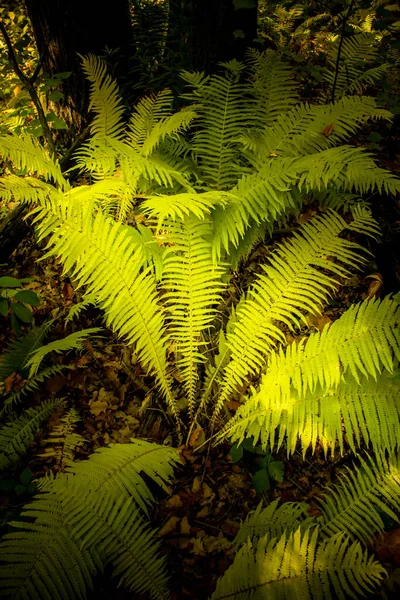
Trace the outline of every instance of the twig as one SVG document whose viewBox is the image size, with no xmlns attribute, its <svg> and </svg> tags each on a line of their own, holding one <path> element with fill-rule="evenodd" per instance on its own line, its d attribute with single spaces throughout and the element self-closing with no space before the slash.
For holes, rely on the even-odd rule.
<svg viewBox="0 0 400 600">
<path fill-rule="evenodd" d="M 37 76 L 36 72 L 40 64 L 36 67 L 34 75 L 30 78 L 25 75 L 19 66 L 13 46 L 5 28 L 2 20 L 0 20 L 0 30 L 3 35 L 8 51 L 9 58 L 15 72 L 27 90 L 37 111 L 39 120 L 42 127 L 44 137 L 45 137 L 50 152 L 55 158 L 55 148 L 51 132 L 36 90 L 33 84 L 33 82 Z"/>
<path fill-rule="evenodd" d="M 343 45 L 345 29 L 347 23 L 355 0 L 351 0 L 347 13 L 343 20 L 341 33 L 336 61 L 335 70 L 335 74 L 334 79 L 331 96 L 331 102 L 334 103 L 335 99 L 335 93 L 337 82 L 339 70 L 339 66 L 342 46 Z"/>
</svg>

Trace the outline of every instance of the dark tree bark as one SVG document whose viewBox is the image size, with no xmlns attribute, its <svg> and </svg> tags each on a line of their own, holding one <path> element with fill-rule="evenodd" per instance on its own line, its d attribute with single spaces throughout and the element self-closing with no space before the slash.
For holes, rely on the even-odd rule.
<svg viewBox="0 0 400 600">
<path fill-rule="evenodd" d="M 88 86 L 82 71 L 78 54 L 92 53 L 97 55 L 104 52 L 106 46 L 111 49 L 119 49 L 119 62 L 116 75 L 126 75 L 129 68 L 129 57 L 132 50 L 132 31 L 129 8 L 129 0 L 115 0 L 111 3 L 94 0 L 24 0 L 33 29 L 44 72 L 51 76 L 61 72 L 73 72 L 63 85 L 64 99 L 53 107 L 71 129 L 72 137 L 78 135 L 86 124 L 86 119 L 88 104 Z"/>
<path fill-rule="evenodd" d="M 257 45 L 254 41 L 257 36 L 257 0 L 248 3 L 250 7 L 235 9 L 234 0 L 192 0 L 188 2 L 184 0 L 170 0 L 170 34 L 168 38 L 168 46 L 172 55 L 178 47 L 187 57 L 187 68 L 212 73 L 216 68 L 218 63 L 231 60 L 235 58 L 241 61 L 244 57 L 246 48 Z M 177 39 L 180 31 L 180 39 Z"/>
</svg>

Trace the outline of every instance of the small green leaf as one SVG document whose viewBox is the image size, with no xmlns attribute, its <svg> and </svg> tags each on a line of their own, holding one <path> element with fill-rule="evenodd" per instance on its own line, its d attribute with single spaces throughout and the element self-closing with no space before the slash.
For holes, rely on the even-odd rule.
<svg viewBox="0 0 400 600">
<path fill-rule="evenodd" d="M 249 452 L 254 453 L 256 452 L 254 446 L 254 439 L 252 438 L 246 438 L 242 443 L 243 449 Z"/>
<path fill-rule="evenodd" d="M 268 471 L 271 478 L 278 482 L 282 482 L 284 478 L 284 464 L 280 461 L 273 461 L 269 463 L 268 467 Z"/>
<path fill-rule="evenodd" d="M 230 452 L 230 454 L 232 462 L 235 463 L 242 459 L 243 455 L 243 447 L 244 446 L 235 444 L 231 447 Z"/>
<path fill-rule="evenodd" d="M 375 143 L 379 143 L 383 138 L 383 137 L 380 133 L 376 132 L 373 132 L 369 135 L 368 140 Z"/>
<path fill-rule="evenodd" d="M 21 285 L 22 281 L 10 276 L 2 276 L 4 277 L 0 277 L 0 287 L 10 288 L 21 287 Z"/>
<path fill-rule="evenodd" d="M 17 300 L 21 302 L 26 303 L 32 306 L 37 306 L 40 304 L 40 300 L 36 293 L 30 290 L 23 290 L 17 292 L 14 297 Z"/>
<path fill-rule="evenodd" d="M 20 477 L 20 481 L 24 486 L 28 486 L 31 482 L 33 475 L 33 473 L 29 467 L 27 467 L 21 472 Z"/>
<path fill-rule="evenodd" d="M 271 489 L 270 479 L 267 470 L 263 469 L 258 471 L 253 475 L 252 480 L 252 484 L 255 490 L 258 494 L 270 489 Z"/>
<path fill-rule="evenodd" d="M 0 298 L 0 313 L 2 316 L 6 316 L 8 312 L 8 302 L 6 298 Z"/>
<path fill-rule="evenodd" d="M 257 5 L 256 4 L 255 0 L 233 0 L 233 5 L 234 3 L 235 10 L 244 9 L 248 9 L 253 8 Z"/>
<path fill-rule="evenodd" d="M 26 488 L 26 493 L 31 494 L 35 494 L 37 490 L 37 485 L 34 483 L 30 483 Z"/>
<path fill-rule="evenodd" d="M 258 470 L 267 469 L 269 461 L 269 457 L 266 456 L 258 458 L 257 462 L 257 466 Z"/>
<path fill-rule="evenodd" d="M 63 98 L 64 96 L 64 94 L 58 90 L 53 90 L 49 95 L 48 97 L 50 101 L 56 102 Z"/>
<path fill-rule="evenodd" d="M 23 495 L 26 491 L 26 486 L 20 483 L 18 484 L 16 484 L 14 490 L 17 495 Z"/>
<path fill-rule="evenodd" d="M 20 332 L 21 330 L 20 322 L 14 313 L 13 311 L 11 314 L 11 325 L 12 329 L 16 332 Z"/>
<path fill-rule="evenodd" d="M 20 320 L 25 323 L 30 323 L 32 319 L 32 314 L 31 310 L 22 304 L 18 302 L 11 304 L 11 309 Z"/>
<path fill-rule="evenodd" d="M 53 128 L 59 130 L 64 129 L 68 129 L 68 127 L 66 123 L 57 117 L 54 113 L 51 112 L 46 115 L 46 120 L 51 123 Z"/>
</svg>

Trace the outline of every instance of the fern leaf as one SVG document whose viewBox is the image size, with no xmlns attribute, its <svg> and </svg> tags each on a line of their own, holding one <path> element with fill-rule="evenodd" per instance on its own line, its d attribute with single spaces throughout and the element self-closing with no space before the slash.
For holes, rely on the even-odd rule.
<svg viewBox="0 0 400 600">
<path fill-rule="evenodd" d="M 262 367 L 273 346 L 278 342 L 285 342 L 285 338 L 277 323 L 281 322 L 290 328 L 299 325 L 304 318 L 303 311 L 319 312 L 322 304 L 337 286 L 339 281 L 331 275 L 348 276 L 347 267 L 357 265 L 365 260 L 356 254 L 361 247 L 338 236 L 347 228 L 345 221 L 338 215 L 332 212 L 323 217 L 318 217 L 305 224 L 292 240 L 280 247 L 270 260 L 271 266 L 263 266 L 264 274 L 259 276 L 249 293 L 248 299 L 242 306 L 235 329 L 228 337 L 227 342 L 231 350 L 232 358 L 225 370 L 223 387 L 215 411 L 215 416 L 232 391 L 245 380 L 249 373 L 256 374 Z M 354 221 L 353 228 L 365 227 L 362 219 L 368 219 L 371 227 L 375 223 L 367 213 L 363 213 L 359 223 Z"/>
<path fill-rule="evenodd" d="M 31 136 L 25 135 L 18 135 L 8 135 L 0 137 L 0 155 L 12 162 L 16 169 L 41 176 L 47 181 L 53 180 L 62 190 L 67 190 L 69 186 L 68 182 L 63 177 L 59 163 L 50 157 L 44 148 L 40 146 L 37 140 Z"/>
<path fill-rule="evenodd" d="M 37 374 L 40 366 L 45 356 L 52 352 L 59 353 L 73 349 L 82 349 L 82 342 L 88 338 L 91 335 L 101 331 L 101 328 L 89 328 L 71 334 L 62 339 L 58 339 L 43 346 L 31 353 L 29 358 L 26 363 L 26 367 L 29 367 L 29 378 L 34 378 Z"/>
<path fill-rule="evenodd" d="M 211 231 L 210 224 L 193 216 L 182 221 L 169 224 L 167 240 L 174 246 L 167 252 L 164 262 L 163 285 L 166 290 L 165 298 L 171 311 L 169 332 L 176 344 L 179 358 L 177 364 L 181 368 L 188 395 L 190 417 L 193 413 L 198 381 L 198 368 L 206 359 L 199 349 L 202 344 L 201 335 L 210 324 L 216 312 L 216 305 L 220 302 L 222 289 L 221 276 L 224 269 L 214 265 L 211 250 L 211 244 L 207 239 Z"/>
<path fill-rule="evenodd" d="M 316 598 L 323 600 L 330 600 L 334 598 L 359 597 L 374 590 L 386 572 L 379 563 L 368 557 L 367 551 L 363 552 L 358 542 L 350 543 L 342 532 L 318 544 L 318 528 L 303 530 L 300 526 L 295 532 L 270 540 L 267 536 L 261 539 L 254 549 L 249 543 L 241 548 L 237 554 L 233 564 L 219 581 L 211 600 L 220 600 L 233 597 L 237 600 L 260 600 L 264 598 L 278 600 L 297 597 L 306 600 L 312 600 Z"/>
<path fill-rule="evenodd" d="M 11 342 L 4 353 L 0 357 L 0 381 L 4 381 L 7 377 L 13 373 L 19 373 L 24 377 L 28 377 L 28 371 L 26 363 L 30 354 L 39 348 L 53 322 L 53 320 L 38 327 L 34 327 L 25 335 L 21 338 Z"/>
<path fill-rule="evenodd" d="M 120 139 L 124 129 L 124 125 L 122 119 L 124 108 L 119 97 L 118 88 L 116 83 L 107 72 L 106 64 L 100 59 L 94 55 L 90 54 L 86 56 L 80 56 L 82 62 L 82 66 L 87 78 L 91 84 L 91 89 L 89 111 L 93 110 L 96 115 L 91 124 L 92 140 L 104 142 L 108 138 L 113 138 Z"/>
<path fill-rule="evenodd" d="M 361 459 L 361 469 L 353 465 L 353 470 L 348 469 L 347 474 L 342 474 L 340 484 L 334 486 L 329 492 L 321 503 L 322 514 L 320 526 L 321 535 L 328 537 L 340 531 L 346 531 L 351 538 L 360 540 L 367 544 L 377 532 L 383 532 L 385 526 L 382 517 L 382 513 L 399 523 L 398 515 L 400 508 L 400 466 L 398 457 L 392 456 L 392 460 L 388 462 L 384 458 L 380 463 L 368 462 Z"/>
<path fill-rule="evenodd" d="M 224 204 L 228 195 L 220 192 L 206 192 L 197 194 L 188 192 L 179 194 L 169 195 L 151 196 L 144 200 L 141 206 L 141 210 L 150 218 L 157 218 L 157 227 L 159 230 L 166 219 L 181 219 L 192 214 L 201 219 L 205 218 L 216 204 Z"/>
<path fill-rule="evenodd" d="M 39 222 L 39 234 L 41 238 L 54 231 L 48 245 L 51 247 L 47 255 L 58 255 L 64 264 L 65 271 L 73 270 L 73 277 L 79 285 L 87 285 L 87 294 L 95 294 L 105 311 L 108 325 L 121 336 L 126 338 L 129 343 L 135 344 L 139 359 L 145 367 L 155 374 L 161 389 L 165 394 L 172 411 L 176 414 L 175 401 L 170 390 L 170 378 L 167 372 L 166 347 L 167 342 L 163 327 L 163 313 L 157 303 L 157 294 L 155 278 L 148 269 L 142 270 L 143 261 L 141 249 L 137 250 L 124 226 L 115 223 L 99 211 L 93 218 L 87 207 L 77 202 L 59 205 L 50 205 L 39 210 L 35 220 Z"/>
<path fill-rule="evenodd" d="M 20 457 L 24 455 L 40 429 L 40 427 L 48 418 L 56 408 L 63 405 L 63 401 L 59 400 L 49 401 L 43 401 L 37 408 L 28 408 L 19 418 L 12 418 L 0 427 L 0 471 L 13 468 L 18 462 Z"/>
<path fill-rule="evenodd" d="M 288 346 L 285 355 L 282 350 L 270 355 L 268 370 L 262 381 L 259 391 L 239 409 L 225 430 L 237 441 L 254 436 L 256 443 L 260 436 L 263 444 L 275 442 L 275 431 L 279 427 L 278 448 L 288 434 L 288 452 L 293 452 L 299 434 L 303 439 L 303 454 L 310 442 L 314 446 L 320 435 L 324 446 L 333 445 L 337 434 L 342 449 L 341 410 L 349 430 L 349 438 L 352 445 L 351 427 L 358 441 L 358 426 L 366 439 L 379 444 L 379 428 L 382 424 L 383 439 L 390 450 L 398 440 L 398 433 L 390 426 L 390 420 L 398 414 L 395 398 L 397 393 L 392 381 L 377 378 L 385 369 L 391 373 L 400 357 L 400 338 L 399 334 L 400 306 L 388 297 L 380 301 L 375 299 L 352 306 L 336 321 L 320 333 L 314 333 L 305 341 Z M 368 410 L 368 400 L 363 399 L 363 394 L 369 392 L 367 379 L 371 377 L 376 381 L 371 388 L 380 394 L 375 411 Z M 359 387 L 361 375 L 364 379 L 365 392 L 361 388 L 352 392 L 351 384 L 346 390 L 346 381 L 353 378 Z M 349 394 L 349 406 L 341 398 L 341 390 Z"/>
</svg>

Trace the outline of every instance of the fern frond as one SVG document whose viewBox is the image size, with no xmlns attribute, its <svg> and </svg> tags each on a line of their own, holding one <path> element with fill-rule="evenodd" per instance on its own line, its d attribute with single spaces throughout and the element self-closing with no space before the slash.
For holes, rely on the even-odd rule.
<svg viewBox="0 0 400 600">
<path fill-rule="evenodd" d="M 125 227 L 114 222 L 99 211 L 94 217 L 86 207 L 77 202 L 58 205 L 49 204 L 46 208 L 41 207 L 34 218 L 38 225 L 40 239 L 52 232 L 48 245 L 50 249 L 47 255 L 58 255 L 63 263 L 65 271 L 72 270 L 72 276 L 79 285 L 87 285 L 87 294 L 95 294 L 105 312 L 108 325 L 129 343 L 135 344 L 139 359 L 145 368 L 154 373 L 172 411 L 176 414 L 175 402 L 170 390 L 170 377 L 167 373 L 166 346 L 167 342 L 163 325 L 163 313 L 157 303 L 156 280 L 149 269 L 142 270 L 143 261 L 142 250 L 136 249 Z"/>
<path fill-rule="evenodd" d="M 38 327 L 34 327 L 25 335 L 21 338 L 11 342 L 4 353 L 0 357 L 0 381 L 4 381 L 7 377 L 13 373 L 19 373 L 24 377 L 28 377 L 28 370 L 26 365 L 29 355 L 40 347 L 53 321 L 50 321 Z"/>
<path fill-rule="evenodd" d="M 398 457 L 392 456 L 388 463 L 384 457 L 381 462 L 364 461 L 360 458 L 361 468 L 355 466 L 345 474 L 341 475 L 339 484 L 334 486 L 320 503 L 322 514 L 320 521 L 320 531 L 322 536 L 328 537 L 345 530 L 351 538 L 359 540 L 367 544 L 377 532 L 383 532 L 385 526 L 382 517 L 382 513 L 399 523 L 398 515 L 400 510 L 400 466 Z"/>
<path fill-rule="evenodd" d="M 334 444 L 336 435 L 343 450 L 341 414 L 345 420 L 352 446 L 351 427 L 358 442 L 358 427 L 366 438 L 382 449 L 382 442 L 387 443 L 389 450 L 398 444 L 398 432 L 393 429 L 389 420 L 398 418 L 398 410 L 395 399 L 398 392 L 393 386 L 397 382 L 378 377 L 385 369 L 391 373 L 400 357 L 400 337 L 399 333 L 400 307 L 396 302 L 387 297 L 381 301 L 374 299 L 352 306 L 336 321 L 319 333 L 312 333 L 308 339 L 287 347 L 286 354 L 281 350 L 270 355 L 267 373 L 263 377 L 259 391 L 239 409 L 224 431 L 235 441 L 241 441 L 246 437 L 254 437 L 256 442 L 260 438 L 262 444 L 275 444 L 275 432 L 279 426 L 279 438 L 276 443 L 279 448 L 287 434 L 288 454 L 294 450 L 299 435 L 302 439 L 304 454 L 309 443 L 314 447 L 319 435 L 325 448 Z M 380 394 L 376 403 L 376 409 L 372 410 L 362 394 L 369 394 L 369 389 Z M 361 384 L 360 376 L 374 379 L 375 383 L 364 382 L 365 389 L 354 387 Z M 381 425 L 383 440 L 378 438 Z M 347 406 L 347 393 L 350 401 Z M 355 384 L 350 384 L 353 377 Z"/>
<path fill-rule="evenodd" d="M 149 591 L 152 599 L 163 600 L 167 597 L 164 560 L 159 557 L 158 545 L 153 541 L 153 532 L 149 530 L 132 496 L 138 498 L 144 508 L 153 499 L 140 473 L 143 472 L 157 483 L 163 485 L 171 478 L 173 465 L 178 461 L 177 453 L 171 449 L 136 440 L 133 444 L 118 445 L 95 453 L 89 460 L 69 467 L 68 473 L 43 483 L 40 492 L 21 514 L 29 521 L 12 522 L 12 526 L 23 530 L 7 534 L 0 545 L 0 585 L 4 598 L 26 597 L 35 600 L 72 600 L 86 598 L 86 587 L 91 587 L 94 574 L 108 564 L 112 565 L 116 577 L 130 590 L 139 593 Z"/>
<path fill-rule="evenodd" d="M 1 419 L 5 413 L 9 413 L 14 409 L 13 405 L 21 401 L 21 397 L 28 394 L 33 391 L 39 389 L 39 385 L 47 379 L 60 374 L 64 371 L 72 367 L 65 365 L 53 365 L 43 369 L 35 376 L 27 380 L 23 381 L 22 386 L 18 391 L 12 390 L 9 394 L 5 396 L 3 405 L 0 414 Z"/>
<path fill-rule="evenodd" d="M 205 360 L 204 354 L 199 351 L 202 344 L 201 334 L 210 324 L 216 312 L 216 306 L 221 300 L 221 292 L 223 288 L 221 280 L 223 269 L 213 263 L 211 244 L 207 239 L 212 231 L 209 223 L 192 216 L 181 221 L 171 222 L 168 227 L 167 240 L 173 246 L 167 250 L 164 260 L 163 286 L 166 291 L 164 297 L 170 310 L 169 324 L 169 332 L 177 347 L 178 358 L 177 365 L 181 368 L 188 397 L 190 418 L 192 419 L 197 388 L 198 368 Z"/>
<path fill-rule="evenodd" d="M 172 114 L 172 109 L 174 97 L 170 89 L 165 89 L 155 94 L 150 94 L 140 99 L 140 100 L 134 108 L 128 126 L 129 131 L 128 136 L 130 143 L 136 150 L 140 152 L 146 140 L 151 133 L 154 127 L 158 122 L 169 118 Z"/>
<path fill-rule="evenodd" d="M 118 444 L 110 448 L 100 448 L 90 457 L 90 461 L 83 461 L 75 463 L 69 470 L 90 483 L 90 488 L 96 492 L 101 491 L 116 498 L 120 496 L 131 497 L 144 513 L 148 514 L 147 508 L 154 500 L 152 493 L 144 480 L 139 476 L 142 471 L 163 489 L 167 492 L 167 485 L 171 483 L 173 476 L 173 468 L 180 463 L 178 452 L 172 448 L 162 446 L 139 439 L 134 439 L 132 444 Z"/>
<path fill-rule="evenodd" d="M 54 186 L 33 177 L 21 177 L 14 175 L 8 175 L 10 176 L 5 176 L 0 179 L 0 196 L 4 202 L 12 201 L 34 203 L 43 202 L 50 196 L 56 198 L 60 193 Z"/>
<path fill-rule="evenodd" d="M 65 318 L 65 324 L 67 324 L 75 318 L 79 316 L 81 312 L 87 308 L 88 306 L 96 304 L 97 298 L 95 294 L 84 294 L 84 295 L 81 301 L 71 306 Z"/>
<path fill-rule="evenodd" d="M 273 500 L 265 509 L 261 501 L 256 509 L 250 513 L 242 524 L 234 540 L 235 544 L 238 548 L 244 544 L 250 539 L 253 546 L 257 545 L 261 539 L 268 535 L 269 539 L 276 538 L 280 538 L 284 535 L 297 530 L 301 522 L 303 527 L 310 527 L 309 519 L 305 519 L 308 507 L 307 503 L 293 502 L 285 502 L 279 506 L 279 500 Z"/>
<path fill-rule="evenodd" d="M 42 176 L 47 181 L 52 181 L 59 186 L 61 190 L 67 190 L 70 184 L 64 178 L 58 161 L 50 157 L 44 148 L 31 135 L 7 135 L 0 137 L 0 155 L 12 162 L 17 170 L 24 171 L 28 174 L 36 174 Z"/>
<path fill-rule="evenodd" d="M 257 116 L 261 125 L 270 126 L 275 122 L 279 115 L 286 113 L 293 105 L 299 101 L 298 87 L 295 81 L 294 73 L 290 67 L 282 61 L 278 53 L 271 50 L 267 50 L 261 54 L 255 50 L 249 50 L 248 57 L 252 72 L 250 80 L 256 100 L 256 106 Z"/>
<path fill-rule="evenodd" d="M 93 140 L 99 142 L 106 142 L 107 138 L 112 138 L 121 139 L 124 128 L 124 124 L 122 120 L 124 109 L 119 94 L 117 84 L 107 72 L 106 63 L 92 53 L 86 56 L 80 56 L 82 63 L 82 68 L 91 84 L 91 89 L 89 111 L 92 110 L 96 114 L 90 126 Z"/>
<path fill-rule="evenodd" d="M 61 423 L 52 427 L 48 437 L 43 442 L 46 446 L 41 456 L 44 460 L 51 459 L 56 459 L 59 468 L 62 469 L 73 464 L 75 456 L 76 449 L 83 445 L 86 440 L 75 431 L 77 423 L 81 421 L 80 416 L 74 408 L 70 408 L 67 412 L 65 416 L 61 418 Z"/>
<path fill-rule="evenodd" d="M 338 284 L 338 280 L 332 276 L 346 277 L 349 272 L 347 267 L 360 265 L 365 261 L 357 254 L 361 247 L 338 236 L 347 228 L 346 222 L 337 214 L 332 212 L 322 217 L 316 217 L 301 227 L 300 231 L 295 233 L 292 240 L 283 245 L 271 257 L 269 266 L 263 266 L 264 275 L 259 275 L 239 313 L 239 317 L 233 332 L 228 337 L 227 341 L 232 353 L 231 361 L 225 369 L 223 386 L 215 411 L 215 416 L 232 391 L 245 380 L 249 373 L 255 374 L 264 366 L 266 358 L 274 345 L 278 342 L 285 342 L 285 337 L 278 323 L 282 323 L 290 328 L 300 325 L 300 321 L 304 320 L 303 310 L 318 314 L 323 303 Z M 362 213 L 362 219 L 367 218 L 373 228 L 374 221 L 367 213 Z M 363 227 L 361 219 L 359 224 L 355 220 L 352 226 L 356 228 Z"/>
<path fill-rule="evenodd" d="M 223 192 L 215 192 L 211 191 L 202 193 L 183 193 L 171 195 L 150 196 L 143 201 L 141 205 L 141 209 L 148 217 L 157 219 L 157 227 L 159 230 L 166 219 L 183 219 L 191 214 L 200 219 L 204 219 L 216 205 L 226 203 L 229 196 Z"/>
<path fill-rule="evenodd" d="M 240 171 L 238 167 L 240 156 L 238 140 L 243 128 L 256 126 L 256 117 L 254 113 L 254 103 L 249 97 L 249 86 L 239 82 L 237 75 L 228 71 L 225 76 L 213 75 L 207 81 L 196 87 L 192 93 L 184 95 L 194 103 L 194 110 L 199 115 L 198 126 L 193 136 L 192 149 L 197 159 L 202 178 L 208 187 L 217 190 L 228 190 L 237 182 Z M 185 73 L 183 78 L 190 83 Z M 248 98 L 244 104 L 243 98 Z"/>
<path fill-rule="evenodd" d="M 218 581 L 216 590 L 210 600 L 221 600 L 227 598 L 238 600 L 260 600 L 267 597 L 276 600 L 283 600 L 293 598 L 330 600 L 334 598 L 359 597 L 374 590 L 386 572 L 381 565 L 368 556 L 368 551 L 363 551 L 358 541 L 350 544 L 348 538 L 342 533 L 318 544 L 318 528 L 304 530 L 300 527 L 294 532 L 271 540 L 266 536 L 260 540 L 255 548 L 249 543 L 241 548 L 237 554 L 233 564 Z"/>
<path fill-rule="evenodd" d="M 99 328 L 89 328 L 71 334 L 65 337 L 54 341 L 42 346 L 31 353 L 26 365 L 27 369 L 29 366 L 29 378 L 35 377 L 38 373 L 39 368 L 45 356 L 52 352 L 59 353 L 73 349 L 82 349 L 82 342 L 92 335 L 102 330 Z"/>
<path fill-rule="evenodd" d="M 40 429 L 40 427 L 48 418 L 56 408 L 64 404 L 62 400 L 57 399 L 40 402 L 42 403 L 36 408 L 29 408 L 18 418 L 12 418 L 0 427 L 0 471 L 12 469 L 18 462 L 20 457 L 24 455 Z"/>
</svg>

